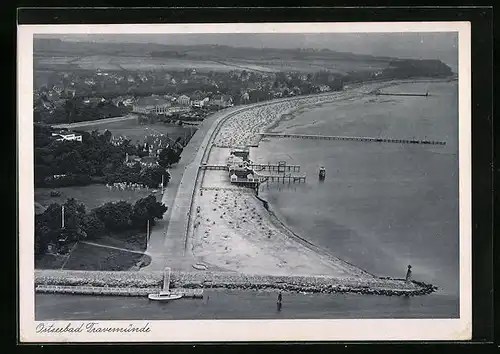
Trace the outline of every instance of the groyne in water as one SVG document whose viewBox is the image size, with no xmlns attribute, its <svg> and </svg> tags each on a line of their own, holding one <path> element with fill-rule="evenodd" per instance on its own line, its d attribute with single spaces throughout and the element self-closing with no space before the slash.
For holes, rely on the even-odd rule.
<svg viewBox="0 0 500 354">
<path fill-rule="evenodd" d="M 375 92 L 375 95 L 390 96 L 397 96 L 416 97 L 426 97 L 431 96 L 427 93 L 389 93 L 379 92 Z"/>
<path fill-rule="evenodd" d="M 436 286 L 416 281 L 407 282 L 401 279 L 370 277 L 345 278 L 325 276 L 248 275 L 248 274 L 203 271 L 195 272 L 187 272 L 171 271 L 170 289 L 189 292 L 198 289 L 218 289 L 259 290 L 269 290 L 306 293 L 353 293 L 392 296 L 415 296 L 429 294 L 436 290 Z M 77 294 L 127 296 L 144 296 L 161 288 L 163 280 L 163 272 L 104 272 L 45 270 L 35 270 L 35 291 L 40 292 L 46 292 L 72 294 Z"/>
</svg>

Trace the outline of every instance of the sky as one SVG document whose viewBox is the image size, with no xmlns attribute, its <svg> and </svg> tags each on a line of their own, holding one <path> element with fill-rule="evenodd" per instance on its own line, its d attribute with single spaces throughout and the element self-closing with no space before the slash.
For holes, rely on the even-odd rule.
<svg viewBox="0 0 500 354">
<path fill-rule="evenodd" d="M 64 40 L 89 41 L 124 43 L 130 42 L 143 43 L 153 43 L 177 45 L 214 44 L 237 47 L 276 48 L 300 48 L 329 49 L 334 51 L 404 58 L 427 59 L 439 59 L 449 65 L 455 70 L 458 65 L 458 35 L 454 33 L 410 33 L 338 33 L 262 34 L 255 33 L 249 34 L 213 34 L 209 33 L 199 34 L 105 34 L 101 35 L 89 34 L 54 35 L 50 38 L 60 38 Z"/>
</svg>

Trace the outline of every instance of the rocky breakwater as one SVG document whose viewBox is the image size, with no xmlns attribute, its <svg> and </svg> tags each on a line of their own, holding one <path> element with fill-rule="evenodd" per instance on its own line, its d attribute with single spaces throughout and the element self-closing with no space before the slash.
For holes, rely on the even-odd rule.
<svg viewBox="0 0 500 354">
<path fill-rule="evenodd" d="M 438 290 L 435 286 L 417 281 L 407 282 L 403 279 L 383 278 L 374 277 L 346 278 L 323 276 L 293 276 L 253 275 L 236 273 L 200 271 L 184 272 L 172 271 L 170 288 L 187 289 L 230 289 L 259 291 L 260 290 L 278 290 L 288 292 L 313 293 L 354 293 L 391 296 L 415 296 L 428 294 Z M 136 296 L 147 292 L 138 289 L 157 289 L 162 286 L 163 272 L 103 272 L 43 270 L 36 270 L 35 275 L 35 287 L 53 287 L 55 293 L 58 287 L 95 287 L 95 296 L 104 293 L 99 288 L 126 288 L 130 290 L 116 294 L 126 296 Z"/>
</svg>

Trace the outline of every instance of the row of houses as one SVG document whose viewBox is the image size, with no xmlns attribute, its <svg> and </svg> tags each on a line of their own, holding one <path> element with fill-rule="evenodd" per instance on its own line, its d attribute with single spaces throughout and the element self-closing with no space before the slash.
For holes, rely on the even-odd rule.
<svg viewBox="0 0 500 354">
<path fill-rule="evenodd" d="M 148 113 L 165 114 L 181 113 L 188 111 L 190 107 L 201 108 L 211 105 L 212 106 L 216 106 L 220 108 L 225 108 L 232 105 L 232 97 L 225 95 L 216 95 L 211 98 L 207 97 L 198 97 L 193 99 L 186 95 L 182 95 L 178 97 L 166 96 L 162 97 L 158 96 L 143 97 L 134 102 L 132 110 L 135 113 L 150 114 Z"/>
</svg>

